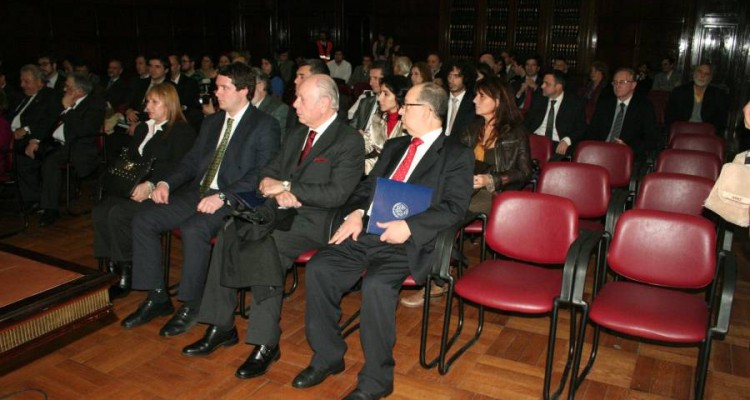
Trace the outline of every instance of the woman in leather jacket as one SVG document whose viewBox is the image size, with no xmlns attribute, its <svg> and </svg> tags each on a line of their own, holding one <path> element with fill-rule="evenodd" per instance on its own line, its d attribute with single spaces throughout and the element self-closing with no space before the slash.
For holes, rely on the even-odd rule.
<svg viewBox="0 0 750 400">
<path fill-rule="evenodd" d="M 474 177 L 474 187 L 476 191 L 470 205 L 470 211 L 490 213 L 493 193 L 505 190 L 518 190 L 524 187 L 531 177 L 532 172 L 528 131 L 522 126 L 522 117 L 515 103 L 510 86 L 497 77 L 487 77 L 477 82 L 474 100 L 477 115 L 482 117 L 471 124 L 462 134 L 460 141 L 474 150 L 477 165 Z"/>
</svg>

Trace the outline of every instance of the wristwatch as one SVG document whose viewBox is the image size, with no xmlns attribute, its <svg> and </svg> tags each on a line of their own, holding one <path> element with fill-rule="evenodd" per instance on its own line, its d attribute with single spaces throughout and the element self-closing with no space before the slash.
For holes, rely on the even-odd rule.
<svg viewBox="0 0 750 400">
<path fill-rule="evenodd" d="M 222 192 L 218 192 L 217 194 L 220 200 L 221 200 L 226 203 L 227 199 L 227 196 Z"/>
<path fill-rule="evenodd" d="M 291 183 L 290 181 L 282 181 L 282 186 L 284 191 L 290 191 Z"/>
</svg>

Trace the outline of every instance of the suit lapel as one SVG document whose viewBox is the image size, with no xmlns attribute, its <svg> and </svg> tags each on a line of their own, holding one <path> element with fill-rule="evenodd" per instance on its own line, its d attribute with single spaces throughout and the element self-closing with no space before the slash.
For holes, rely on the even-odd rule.
<svg viewBox="0 0 750 400">
<path fill-rule="evenodd" d="M 399 148 L 392 153 L 399 156 L 393 157 L 389 160 L 387 170 L 386 168 L 387 173 L 386 178 L 390 177 L 394 172 L 406 152 L 411 140 L 400 140 L 398 143 Z"/>
</svg>

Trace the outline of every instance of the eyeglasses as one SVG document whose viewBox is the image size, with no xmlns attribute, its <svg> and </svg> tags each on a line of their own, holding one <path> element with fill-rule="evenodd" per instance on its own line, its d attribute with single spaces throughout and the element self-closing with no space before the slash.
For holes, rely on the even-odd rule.
<svg viewBox="0 0 750 400">
<path fill-rule="evenodd" d="M 618 81 L 613 81 L 610 83 L 614 86 L 620 86 L 635 82 L 634 80 L 620 80 Z"/>
<path fill-rule="evenodd" d="M 404 103 L 404 107 L 406 110 L 409 106 L 410 107 L 427 106 L 427 104 L 417 103 Z"/>
</svg>

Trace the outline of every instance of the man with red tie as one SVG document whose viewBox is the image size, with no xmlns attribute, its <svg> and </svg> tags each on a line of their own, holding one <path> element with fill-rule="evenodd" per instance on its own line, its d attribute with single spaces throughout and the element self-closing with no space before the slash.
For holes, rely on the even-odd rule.
<svg viewBox="0 0 750 400">
<path fill-rule="evenodd" d="M 259 174 L 259 191 L 274 208 L 293 208 L 297 211 L 288 230 L 275 230 L 271 235 L 276 246 L 281 267 L 284 273 L 292 266 L 294 259 L 304 252 L 324 246 L 328 240 L 326 222 L 330 214 L 343 205 L 363 175 L 364 167 L 364 140 L 357 131 L 337 119 L 338 91 L 336 83 L 328 75 L 316 74 L 303 79 L 297 89 L 297 97 L 293 105 L 302 124 L 286 138 L 280 151 Z M 246 379 L 263 375 L 274 361 L 279 359 L 280 320 L 283 288 L 264 286 L 250 286 L 253 298 L 250 308 L 245 342 L 255 345 L 248 358 L 237 370 L 235 376 Z M 203 338 L 183 348 L 183 354 L 189 356 L 201 356 L 209 354 L 219 347 L 235 344 L 239 341 L 234 323 L 233 311 L 236 303 L 236 290 L 221 285 L 218 270 L 212 266 L 209 272 L 198 321 L 209 325 Z M 255 256 L 241 268 L 264 268 L 268 265 L 261 265 Z"/>
<path fill-rule="evenodd" d="M 534 93 L 540 91 L 543 77 L 539 74 L 541 62 L 541 57 L 537 55 L 532 55 L 526 59 L 524 66 L 524 72 L 525 76 L 516 76 L 511 81 L 511 85 L 516 92 L 516 102 L 523 116 L 530 109 Z"/>
<path fill-rule="evenodd" d="M 307 388 L 320 384 L 328 375 L 340 373 L 345 369 L 344 356 L 347 346 L 339 332 L 340 300 L 362 276 L 361 339 L 365 362 L 358 376 L 357 387 L 345 399 L 379 399 L 393 392 L 394 365 L 393 352 L 396 336 L 395 312 L 402 282 L 410 273 L 418 283 L 424 283 L 434 259 L 433 248 L 438 233 L 464 219 L 472 193 L 473 155 L 470 149 L 449 140 L 442 133 L 442 115 L 446 115 L 447 93 L 433 82 L 414 86 L 407 94 L 401 111 L 403 123 L 411 135 L 387 141 L 379 159 L 367 179 L 362 181 L 344 206 L 345 221 L 332 237 L 328 246 L 320 250 L 306 266 L 306 336 L 314 352 L 310 365 L 298 374 L 291 384 L 297 388 Z M 434 188 L 430 209 L 402 220 L 378 221 L 378 226 L 386 230 L 380 235 L 368 234 L 364 231 L 378 176 Z"/>
</svg>

